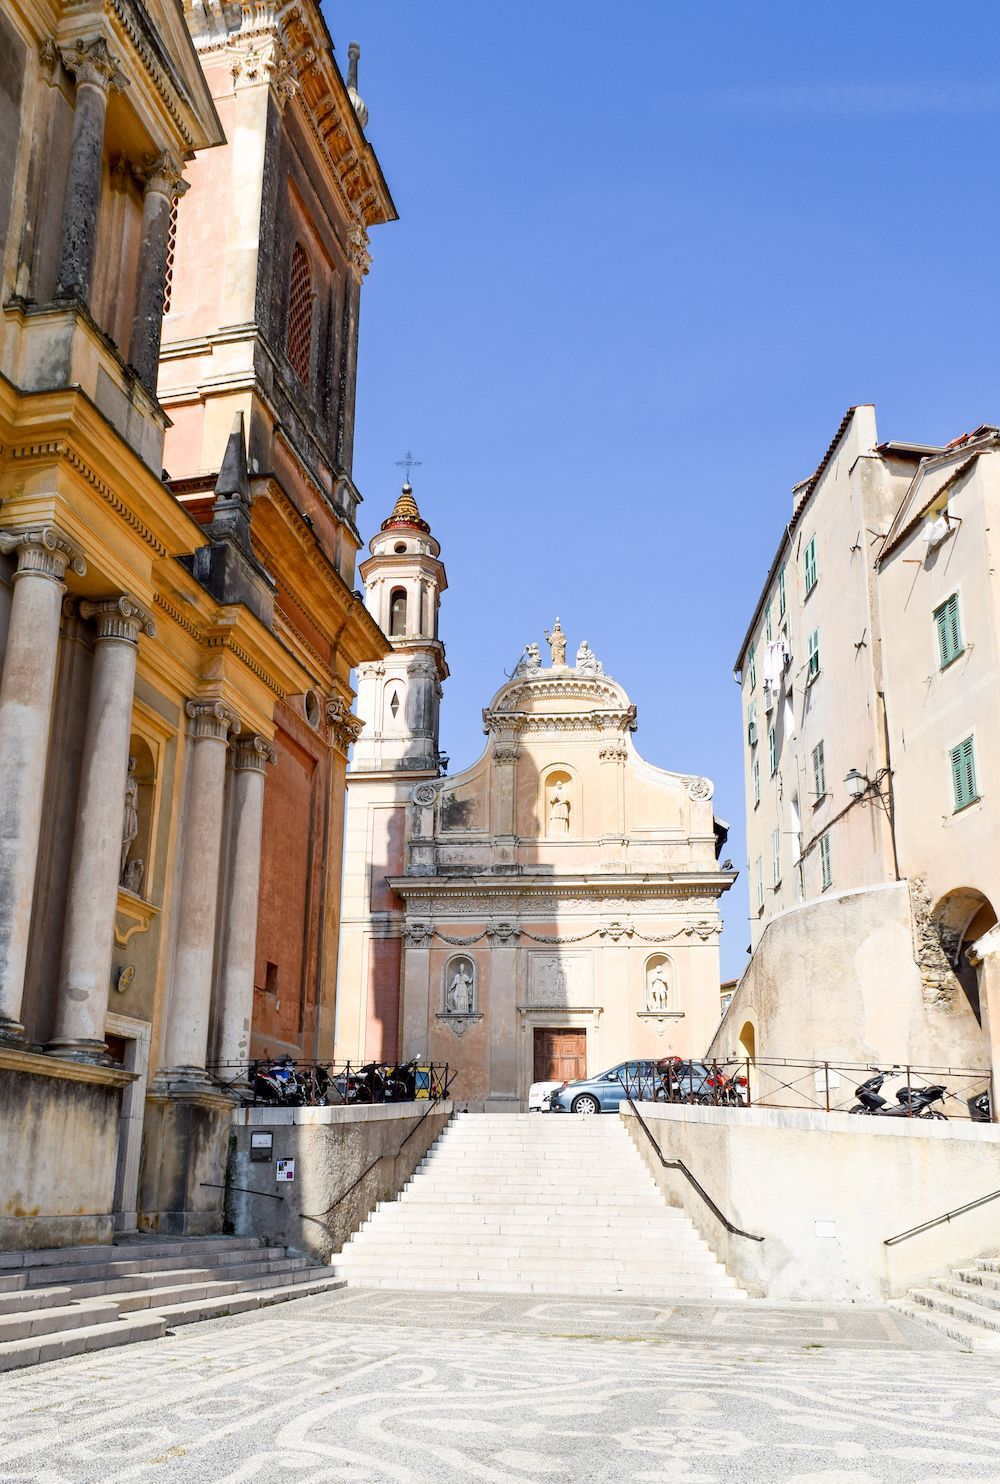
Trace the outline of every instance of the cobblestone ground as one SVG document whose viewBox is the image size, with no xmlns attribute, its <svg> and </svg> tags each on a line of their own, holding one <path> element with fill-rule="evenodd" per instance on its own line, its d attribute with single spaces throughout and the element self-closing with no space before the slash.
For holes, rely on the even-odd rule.
<svg viewBox="0 0 1000 1484">
<path fill-rule="evenodd" d="M 162 1340 L 56 1363 L 0 1379 L 0 1482 L 29 1479 L 41 1484 L 114 1484 L 138 1481 L 397 1484 L 537 1484 L 541 1481 L 639 1481 L 643 1484 L 738 1484 L 771 1481 L 805 1484 L 1000 1484 L 1000 1358 L 967 1353 L 889 1310 L 782 1308 L 760 1305 L 663 1308 L 650 1303 L 347 1291 L 214 1323 L 187 1327 Z"/>
</svg>

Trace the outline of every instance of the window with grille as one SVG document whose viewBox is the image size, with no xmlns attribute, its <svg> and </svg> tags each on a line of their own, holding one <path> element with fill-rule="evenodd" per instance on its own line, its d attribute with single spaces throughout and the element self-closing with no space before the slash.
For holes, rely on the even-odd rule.
<svg viewBox="0 0 1000 1484">
<path fill-rule="evenodd" d="M 303 386 L 308 386 L 310 379 L 313 307 L 312 275 L 307 254 L 301 243 L 296 243 L 292 255 L 290 281 L 287 340 L 287 356 Z"/>
<path fill-rule="evenodd" d="M 804 571 L 805 591 L 807 595 L 812 591 L 818 579 L 815 537 L 812 537 L 806 546 L 804 554 Z"/>
<path fill-rule="evenodd" d="M 751 691 L 756 687 L 756 666 L 755 645 L 751 643 L 747 652 L 747 673 L 748 681 Z"/>
<path fill-rule="evenodd" d="M 955 813 L 978 801 L 978 796 L 973 739 L 971 735 L 950 751 Z"/>
<path fill-rule="evenodd" d="M 824 891 L 832 885 L 831 843 L 828 832 L 819 838 L 819 854 L 821 874 L 821 887 Z"/>
<path fill-rule="evenodd" d="M 940 668 L 945 669 L 965 650 L 962 638 L 957 594 L 953 594 L 934 611 L 939 650 Z"/>
<path fill-rule="evenodd" d="M 773 777 L 777 770 L 778 751 L 775 726 L 770 726 L 768 732 L 768 746 L 770 774 Z"/>
<path fill-rule="evenodd" d="M 812 750 L 812 759 L 814 790 L 817 802 L 826 795 L 825 763 L 825 749 L 824 742 L 820 740 Z"/>
<path fill-rule="evenodd" d="M 176 197 L 172 204 L 168 227 L 162 312 L 164 316 L 170 312 L 176 243 L 178 201 Z"/>
<path fill-rule="evenodd" d="M 786 576 L 784 564 L 780 570 L 778 576 L 778 587 L 779 619 L 784 617 L 786 610 Z"/>
<path fill-rule="evenodd" d="M 810 633 L 808 641 L 808 663 L 807 667 L 808 681 L 811 682 L 819 674 L 820 665 L 819 633 L 817 628 Z"/>
</svg>

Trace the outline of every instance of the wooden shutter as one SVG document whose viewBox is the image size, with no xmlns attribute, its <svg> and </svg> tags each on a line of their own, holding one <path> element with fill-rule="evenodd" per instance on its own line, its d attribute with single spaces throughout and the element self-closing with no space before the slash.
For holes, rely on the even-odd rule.
<svg viewBox="0 0 1000 1484">
<path fill-rule="evenodd" d="M 963 650 L 957 594 L 953 594 L 934 613 L 938 636 L 940 667 L 945 669 Z"/>
<path fill-rule="evenodd" d="M 950 754 L 952 771 L 955 811 L 961 810 L 976 800 L 978 796 L 977 791 L 973 742 L 973 738 L 969 737 L 953 749 Z"/>
</svg>

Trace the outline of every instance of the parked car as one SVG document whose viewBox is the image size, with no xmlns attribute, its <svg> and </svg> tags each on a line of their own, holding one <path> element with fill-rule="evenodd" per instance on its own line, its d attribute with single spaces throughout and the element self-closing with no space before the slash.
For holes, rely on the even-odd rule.
<svg viewBox="0 0 1000 1484">
<path fill-rule="evenodd" d="M 551 1094 L 564 1084 L 557 1081 L 540 1081 L 531 1084 L 528 1096 L 528 1111 L 547 1111 Z"/>
<path fill-rule="evenodd" d="M 742 1073 L 728 1074 L 721 1067 L 674 1057 L 663 1059 L 656 1063 L 657 1087 L 653 1097 L 660 1101 L 745 1106 L 747 1102 L 747 1079 Z"/>
<path fill-rule="evenodd" d="M 549 1095 L 548 1112 L 570 1112 L 580 1114 L 593 1114 L 603 1112 L 616 1112 L 627 1096 L 644 1102 L 653 1099 L 657 1083 L 656 1064 L 651 1061 L 633 1061 L 622 1063 L 593 1077 L 562 1083 Z"/>
</svg>

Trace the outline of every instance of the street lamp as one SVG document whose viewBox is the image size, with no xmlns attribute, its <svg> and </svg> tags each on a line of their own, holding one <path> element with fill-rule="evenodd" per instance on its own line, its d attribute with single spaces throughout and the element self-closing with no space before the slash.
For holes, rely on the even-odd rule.
<svg viewBox="0 0 1000 1484">
<path fill-rule="evenodd" d="M 850 796 L 854 800 L 860 799 L 866 792 L 874 787 L 873 782 L 853 766 L 847 774 L 844 780 L 845 786 Z"/>
</svg>

